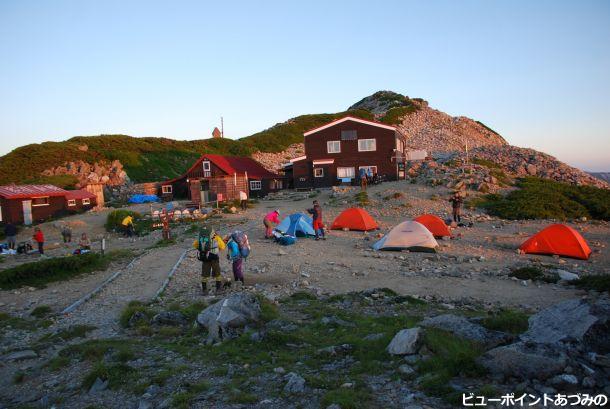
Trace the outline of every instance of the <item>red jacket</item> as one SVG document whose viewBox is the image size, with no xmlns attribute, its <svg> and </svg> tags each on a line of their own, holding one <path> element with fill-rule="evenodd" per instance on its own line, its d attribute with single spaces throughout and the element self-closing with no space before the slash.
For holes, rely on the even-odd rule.
<svg viewBox="0 0 610 409">
<path fill-rule="evenodd" d="M 43 243 L 44 241 L 44 233 L 43 235 L 42 231 L 37 231 L 34 235 L 33 237 L 35 241 L 39 243 Z"/>
</svg>

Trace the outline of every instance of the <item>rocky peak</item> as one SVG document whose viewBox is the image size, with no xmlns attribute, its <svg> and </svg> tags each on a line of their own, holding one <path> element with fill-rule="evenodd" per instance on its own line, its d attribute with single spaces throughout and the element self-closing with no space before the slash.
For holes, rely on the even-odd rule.
<svg viewBox="0 0 610 409">
<path fill-rule="evenodd" d="M 369 111 L 377 116 L 382 116 L 393 108 L 407 107 L 411 107 L 414 109 L 419 109 L 428 106 L 428 102 L 420 98 L 416 98 L 412 99 L 407 96 L 391 91 L 379 91 L 362 99 L 348 108 L 350 110 L 356 110 L 361 109 Z"/>
</svg>

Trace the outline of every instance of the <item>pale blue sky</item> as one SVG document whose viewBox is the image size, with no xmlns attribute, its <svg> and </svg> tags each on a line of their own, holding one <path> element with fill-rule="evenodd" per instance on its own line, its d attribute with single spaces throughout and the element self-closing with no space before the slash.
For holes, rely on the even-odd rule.
<svg viewBox="0 0 610 409">
<path fill-rule="evenodd" d="M 339 111 L 377 90 L 386 89 L 429 100 L 430 105 L 453 115 L 465 115 L 481 121 L 505 136 L 511 144 L 544 150 L 571 164 L 590 170 L 610 171 L 610 1 L 344 1 L 185 2 L 177 1 L 50 1 L 0 0 L 0 155 L 23 144 L 105 133 L 121 133 L 137 136 L 163 136 L 179 139 L 207 138 L 223 114 L 226 134 L 231 137 L 243 137 L 299 114 Z"/>
</svg>

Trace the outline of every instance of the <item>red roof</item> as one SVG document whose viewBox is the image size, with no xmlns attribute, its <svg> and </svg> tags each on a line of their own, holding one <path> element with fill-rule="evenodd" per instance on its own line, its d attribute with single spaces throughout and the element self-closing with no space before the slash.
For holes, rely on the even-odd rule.
<svg viewBox="0 0 610 409">
<path fill-rule="evenodd" d="M 96 195 L 88 191 L 82 189 L 80 190 L 71 190 L 66 192 L 66 200 L 74 200 L 91 199 L 96 198 Z"/>
<path fill-rule="evenodd" d="M 67 191 L 56 186 L 52 185 L 9 185 L 5 186 L 0 186 L 0 197 L 3 197 L 7 199 L 16 199 L 53 196 L 53 197 L 66 195 Z"/>
<path fill-rule="evenodd" d="M 259 163 L 253 159 L 248 157 L 241 157 L 227 156 L 212 154 L 207 154 L 202 158 L 206 158 L 217 166 L 226 173 L 230 175 L 237 173 L 247 173 L 249 177 L 258 178 L 276 178 L 280 176 L 271 172 L 266 169 Z"/>
</svg>

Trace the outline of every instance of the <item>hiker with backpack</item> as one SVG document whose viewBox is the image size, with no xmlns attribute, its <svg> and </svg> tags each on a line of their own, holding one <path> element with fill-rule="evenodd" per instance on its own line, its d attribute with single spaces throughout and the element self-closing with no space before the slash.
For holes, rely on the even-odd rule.
<svg viewBox="0 0 610 409">
<path fill-rule="evenodd" d="M 200 230 L 198 238 L 193 245 L 198 251 L 198 259 L 202 262 L 201 283 L 202 294 L 207 294 L 208 290 L 208 281 L 213 277 L 215 282 L 216 292 L 222 288 L 222 277 L 221 273 L 219 252 L 225 249 L 226 245 L 220 236 L 218 236 L 214 230 L 206 227 L 204 227 Z"/>
<path fill-rule="evenodd" d="M 232 269 L 235 283 L 240 282 L 244 285 L 243 263 L 250 253 L 250 247 L 247 235 L 242 231 L 236 231 L 224 239 L 227 243 L 228 251 L 227 257 L 232 263 Z"/>
</svg>

